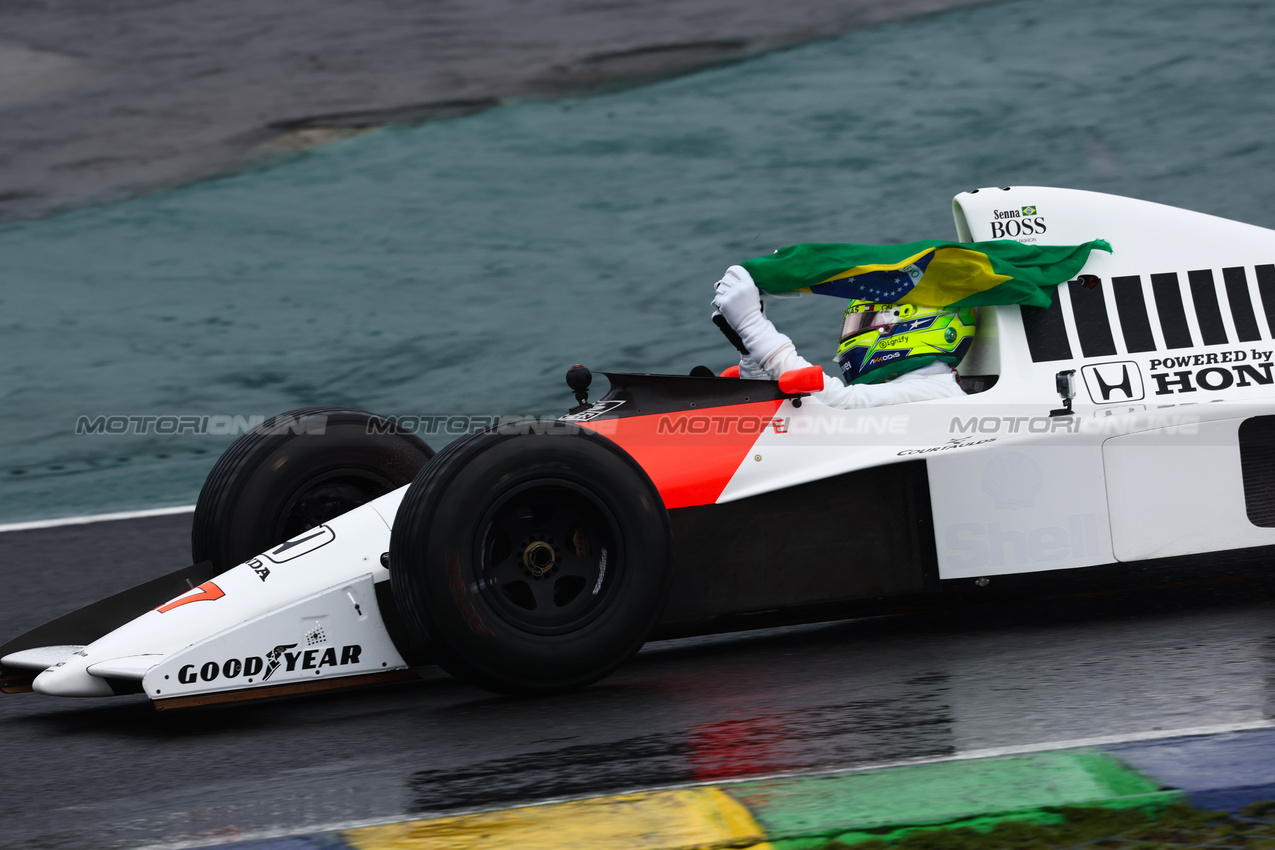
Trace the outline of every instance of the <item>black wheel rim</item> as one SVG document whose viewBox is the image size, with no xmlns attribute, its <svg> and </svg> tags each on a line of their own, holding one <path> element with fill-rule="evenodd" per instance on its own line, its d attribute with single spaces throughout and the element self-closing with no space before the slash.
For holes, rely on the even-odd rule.
<svg viewBox="0 0 1275 850">
<path fill-rule="evenodd" d="M 479 525 L 475 561 L 480 594 L 505 621 L 519 630 L 542 635 L 562 634 L 577 630 L 597 618 L 608 606 L 622 574 L 620 531 L 611 510 L 594 494 L 572 482 L 558 479 L 542 479 L 523 484 L 502 495 L 486 512 Z"/>
<path fill-rule="evenodd" d="M 342 469 L 328 472 L 307 481 L 289 499 L 280 513 L 275 532 L 276 541 L 282 542 L 329 521 L 394 489 L 394 483 L 370 470 Z"/>
</svg>

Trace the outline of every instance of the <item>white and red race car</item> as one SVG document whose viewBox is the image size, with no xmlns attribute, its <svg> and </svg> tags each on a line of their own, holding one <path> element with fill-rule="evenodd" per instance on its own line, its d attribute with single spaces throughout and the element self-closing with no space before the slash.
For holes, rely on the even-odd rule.
<svg viewBox="0 0 1275 850">
<path fill-rule="evenodd" d="M 418 438 L 371 414 L 343 409 L 310 409 L 278 417 L 239 439 L 217 463 L 199 497 L 192 535 L 195 564 L 62 617 L 0 646 L 0 689 L 86 697 L 143 692 L 161 708 L 265 698 L 412 677 L 412 667 L 433 663 L 477 685 L 503 692 L 546 692 L 582 686 L 611 672 L 650 638 L 835 618 L 1009 586 L 1050 586 L 1265 567 L 1275 543 L 1275 231 L 1147 202 L 1064 188 L 1018 187 L 962 193 L 953 200 L 958 238 L 1068 244 L 1104 237 L 1115 252 L 1092 254 L 1079 277 L 1056 288 L 1050 308 L 1004 306 L 981 309 L 976 343 L 961 367 L 967 396 L 864 410 L 828 408 L 795 378 L 773 382 L 721 377 L 609 374 L 610 392 L 588 405 L 580 369 L 571 376 L 581 404 L 562 419 L 504 423 L 458 440 L 435 456 Z"/>
</svg>

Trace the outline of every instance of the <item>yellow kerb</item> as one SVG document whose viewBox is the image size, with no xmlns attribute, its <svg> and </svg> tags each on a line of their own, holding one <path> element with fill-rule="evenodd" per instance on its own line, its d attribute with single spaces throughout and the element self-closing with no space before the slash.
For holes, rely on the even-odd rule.
<svg viewBox="0 0 1275 850">
<path fill-rule="evenodd" d="M 606 848 L 610 850 L 671 850 L 675 848 L 747 847 L 769 850 L 764 831 L 747 808 L 719 788 L 707 787 L 633 794 L 356 829 L 343 833 L 346 841 L 359 850 L 528 850 L 558 850 L 562 848 Z"/>
</svg>

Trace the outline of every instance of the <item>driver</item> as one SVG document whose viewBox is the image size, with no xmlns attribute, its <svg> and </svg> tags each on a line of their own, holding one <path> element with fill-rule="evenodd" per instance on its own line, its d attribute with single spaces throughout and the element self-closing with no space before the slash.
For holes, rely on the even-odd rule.
<svg viewBox="0 0 1275 850">
<path fill-rule="evenodd" d="M 973 308 L 946 309 L 855 300 L 846 309 L 836 358 L 846 382 L 845 386 L 824 373 L 824 390 L 812 395 L 824 404 L 839 408 L 863 408 L 964 395 L 955 368 L 971 347 L 976 324 Z M 791 339 L 778 331 L 762 311 L 760 293 L 747 269 L 734 264 L 716 284 L 713 305 L 739 335 L 750 354 L 740 360 L 740 378 L 776 379 L 788 371 L 812 366 L 797 353 Z"/>
</svg>

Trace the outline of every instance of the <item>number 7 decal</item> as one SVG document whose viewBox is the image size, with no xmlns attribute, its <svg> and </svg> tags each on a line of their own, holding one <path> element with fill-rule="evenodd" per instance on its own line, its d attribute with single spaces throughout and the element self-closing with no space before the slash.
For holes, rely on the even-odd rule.
<svg viewBox="0 0 1275 850">
<path fill-rule="evenodd" d="M 225 594 L 214 582 L 210 581 L 192 589 L 188 594 L 184 594 L 156 609 L 160 613 L 165 613 L 177 607 L 190 603 L 204 601 L 212 601 L 222 598 Z"/>
</svg>

